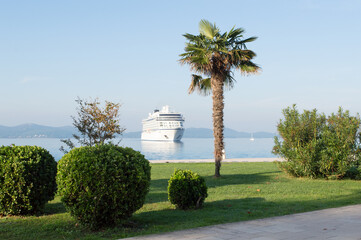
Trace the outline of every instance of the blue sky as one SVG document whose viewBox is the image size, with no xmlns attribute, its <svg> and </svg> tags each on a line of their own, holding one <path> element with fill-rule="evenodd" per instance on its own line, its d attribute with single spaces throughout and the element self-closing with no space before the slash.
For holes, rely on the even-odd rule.
<svg viewBox="0 0 361 240">
<path fill-rule="evenodd" d="M 331 0 L 215 1 L 89 1 L 12 1 L 0 0 L 0 125 L 13 126 L 25 123 L 33 123 L 51 126 L 72 125 L 71 115 L 75 115 L 75 100 L 78 96 L 86 99 L 98 97 L 102 101 L 121 102 L 121 124 L 130 131 L 141 130 L 141 120 L 155 108 L 168 104 L 174 109 L 183 113 L 186 119 L 186 127 L 212 127 L 211 111 L 212 105 L 211 96 L 187 95 L 191 73 L 188 66 L 181 66 L 178 61 L 185 45 L 184 33 L 198 34 L 198 22 L 203 18 L 215 23 L 223 31 L 227 31 L 234 26 L 246 29 L 245 37 L 258 36 L 257 40 L 247 46 L 258 54 L 254 61 L 262 67 L 261 74 L 247 77 L 235 74 L 237 82 L 234 89 L 225 93 L 225 126 L 240 131 L 276 131 L 276 125 L 280 118 L 282 109 L 295 103 L 300 110 L 317 108 L 321 112 L 329 113 L 336 112 L 339 105 L 355 114 L 361 111 L 361 30 L 361 0 L 335 1 Z"/>
</svg>

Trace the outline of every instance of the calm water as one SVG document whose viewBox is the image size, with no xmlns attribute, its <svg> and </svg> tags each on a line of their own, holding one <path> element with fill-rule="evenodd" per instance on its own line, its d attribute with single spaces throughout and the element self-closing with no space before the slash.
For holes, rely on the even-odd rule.
<svg viewBox="0 0 361 240">
<path fill-rule="evenodd" d="M 142 153 L 149 160 L 161 160 L 184 159 L 209 159 L 213 158 L 213 138 L 183 138 L 181 142 L 164 142 L 142 141 L 140 139 L 132 138 L 123 138 L 119 145 L 123 146 L 130 147 Z M 274 143 L 272 138 L 256 138 L 254 142 L 246 138 L 226 138 L 225 142 L 226 158 L 252 158 L 275 157 L 271 152 Z M 35 145 L 40 146 L 48 150 L 54 157 L 57 161 L 61 158 L 63 154 L 59 149 L 62 144 L 59 139 L 53 138 L 18 138 L 14 139 L 0 138 L 0 145 L 9 145 L 13 144 L 18 145 Z"/>
</svg>

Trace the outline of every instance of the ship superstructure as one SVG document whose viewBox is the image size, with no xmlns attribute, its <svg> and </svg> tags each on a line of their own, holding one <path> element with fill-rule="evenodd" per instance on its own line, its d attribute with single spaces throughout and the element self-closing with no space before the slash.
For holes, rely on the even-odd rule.
<svg viewBox="0 0 361 240">
<path fill-rule="evenodd" d="M 143 128 L 141 138 L 143 140 L 168 141 L 180 141 L 183 135 L 184 131 L 184 118 L 181 113 L 174 112 L 170 111 L 168 104 L 160 110 L 157 109 L 152 112 L 154 113 L 149 113 L 148 118 L 142 121 Z"/>
</svg>

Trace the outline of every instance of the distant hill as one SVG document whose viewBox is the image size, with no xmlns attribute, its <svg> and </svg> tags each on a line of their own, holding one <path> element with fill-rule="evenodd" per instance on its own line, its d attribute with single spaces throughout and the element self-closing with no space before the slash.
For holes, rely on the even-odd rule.
<svg viewBox="0 0 361 240">
<path fill-rule="evenodd" d="M 213 138 L 213 131 L 212 129 L 204 128 L 186 128 L 183 138 Z M 251 133 L 245 132 L 239 132 L 235 130 L 227 128 L 224 129 L 224 134 L 226 138 L 249 138 L 251 137 Z M 253 133 L 253 138 L 272 138 L 277 135 L 275 133 L 263 132 L 257 132 Z M 125 132 L 123 135 L 124 138 L 140 138 L 141 136 L 141 132 Z"/>
<path fill-rule="evenodd" d="M 59 138 L 67 138 L 72 137 L 72 133 L 75 133 L 75 129 L 74 128 L 70 126 L 58 127 L 52 127 L 34 124 L 23 124 L 16 126 L 12 127 L 0 126 L 0 138 L 32 138 L 36 137 Z"/>
<path fill-rule="evenodd" d="M 15 127 L 0 126 L 0 138 L 52 138 L 71 138 L 72 134 L 76 132 L 75 128 L 71 126 L 57 127 L 52 127 L 34 124 L 22 124 L 24 125 L 13 126 Z M 213 130 L 206 128 L 186 128 L 183 138 L 213 138 Z M 225 138 L 250 138 L 252 133 L 244 132 L 239 132 L 233 129 L 225 128 L 224 132 Z M 257 132 L 253 133 L 253 138 L 273 138 L 275 135 L 275 133 L 263 132 Z M 127 138 L 141 138 L 141 132 L 129 132 L 125 131 L 122 137 Z"/>
<path fill-rule="evenodd" d="M 213 138 L 213 130 L 206 128 L 187 128 L 185 131 L 183 138 Z M 225 128 L 224 131 L 224 136 L 227 138 L 249 138 L 251 137 L 251 133 L 245 132 L 239 132 L 235 130 L 227 128 Z M 253 138 L 272 138 L 276 135 L 275 133 L 263 132 L 257 132 L 253 133 Z"/>
<path fill-rule="evenodd" d="M 122 137 L 127 138 L 141 138 L 141 134 L 140 130 L 139 132 L 125 132 L 127 131 L 123 132 L 123 133 Z"/>
</svg>

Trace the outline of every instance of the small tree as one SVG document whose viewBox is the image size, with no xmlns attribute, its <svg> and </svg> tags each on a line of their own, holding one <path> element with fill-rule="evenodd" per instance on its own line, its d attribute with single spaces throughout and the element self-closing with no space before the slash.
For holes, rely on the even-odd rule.
<svg viewBox="0 0 361 240">
<path fill-rule="evenodd" d="M 97 144 L 103 144 L 115 138 L 116 134 L 121 135 L 126 129 L 119 126 L 119 109 L 122 104 L 105 101 L 105 107 L 101 109 L 98 99 L 88 101 L 78 98 L 76 101 L 79 105 L 77 109 L 77 118 L 72 116 L 73 121 L 73 125 L 78 131 L 81 135 L 73 134 L 73 136 L 78 142 L 82 146 L 93 146 Z M 62 139 L 61 141 L 67 145 L 71 149 L 75 148 L 75 144 L 69 139 Z M 59 149 L 65 153 L 67 153 L 63 146 Z"/>
</svg>

